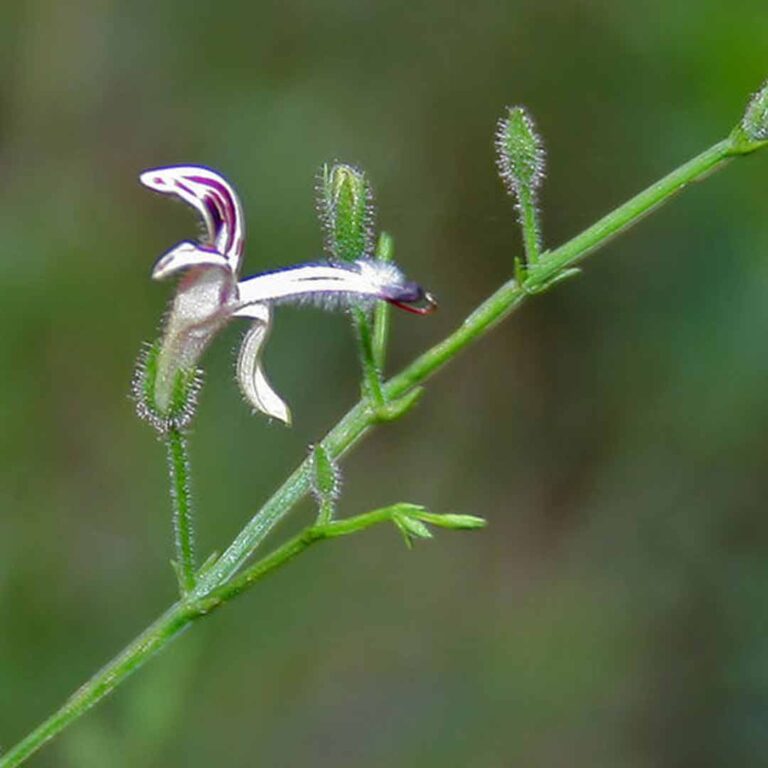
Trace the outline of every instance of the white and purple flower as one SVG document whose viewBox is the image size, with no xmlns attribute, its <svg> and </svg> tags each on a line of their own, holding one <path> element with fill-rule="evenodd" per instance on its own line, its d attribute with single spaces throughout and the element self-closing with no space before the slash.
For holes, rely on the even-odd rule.
<svg viewBox="0 0 768 768">
<path fill-rule="evenodd" d="M 234 317 L 250 318 L 252 323 L 243 340 L 237 365 L 237 378 L 244 395 L 253 409 L 290 424 L 290 411 L 268 382 L 261 366 L 261 353 L 272 323 L 272 308 L 275 303 L 302 301 L 328 306 L 347 307 L 354 303 L 382 300 L 420 315 L 432 311 L 436 305 L 432 297 L 417 284 L 406 279 L 397 267 L 390 263 L 366 259 L 341 264 L 325 263 L 299 265 L 239 280 L 244 244 L 244 217 L 238 197 L 227 181 L 211 170 L 196 166 L 176 166 L 149 170 L 140 175 L 140 182 L 156 192 L 177 197 L 196 209 L 204 222 L 204 232 L 200 242 L 184 241 L 159 258 L 151 275 L 158 280 L 180 276 L 177 291 L 167 318 L 156 361 L 152 398 L 154 407 L 162 414 L 171 410 L 179 372 L 193 372 L 199 359 L 214 336 Z"/>
</svg>

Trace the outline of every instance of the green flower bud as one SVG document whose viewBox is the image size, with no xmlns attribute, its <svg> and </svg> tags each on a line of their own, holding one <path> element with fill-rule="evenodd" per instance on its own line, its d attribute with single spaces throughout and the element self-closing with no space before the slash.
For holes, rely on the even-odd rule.
<svg viewBox="0 0 768 768">
<path fill-rule="evenodd" d="M 339 261 L 353 261 L 370 256 L 374 247 L 374 237 L 373 224 L 374 213 L 371 187 L 364 172 L 349 165 L 337 163 L 331 166 L 326 165 L 322 167 L 319 194 L 319 215 L 325 230 L 327 251 Z"/>
<path fill-rule="evenodd" d="M 539 188 L 544 178 L 545 162 L 545 155 L 541 139 L 537 133 L 532 119 L 523 107 L 510 107 L 506 117 L 499 121 L 496 137 L 497 163 L 501 177 L 507 187 L 509 193 L 519 197 L 523 193 L 532 193 Z"/>
<path fill-rule="evenodd" d="M 748 105 L 741 123 L 741 128 L 748 139 L 755 142 L 768 140 L 768 81 L 765 82 L 761 90 L 754 94 Z"/>
<path fill-rule="evenodd" d="M 321 443 L 314 446 L 312 455 L 313 473 L 312 483 L 313 491 L 318 500 L 334 501 L 338 498 L 340 483 L 338 466 Z"/>
<path fill-rule="evenodd" d="M 337 464 L 322 444 L 320 442 L 312 448 L 311 477 L 312 491 L 319 508 L 318 523 L 325 524 L 333 519 L 335 512 L 335 504 L 340 492 L 340 472 Z"/>
</svg>

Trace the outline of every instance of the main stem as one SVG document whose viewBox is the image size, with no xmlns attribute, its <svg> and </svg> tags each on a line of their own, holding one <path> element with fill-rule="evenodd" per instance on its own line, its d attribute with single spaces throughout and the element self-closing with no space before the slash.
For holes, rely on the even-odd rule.
<svg viewBox="0 0 768 768">
<path fill-rule="evenodd" d="M 0 759 L 0 768 L 15 768 L 42 745 L 111 691 L 155 652 L 169 643 L 188 624 L 228 598 L 226 593 L 215 594 L 227 585 L 269 532 L 310 489 L 311 467 L 308 459 L 298 467 L 257 514 L 249 522 L 213 566 L 200 575 L 194 588 L 181 603 L 176 604 L 79 690 L 55 713 Z M 383 386 L 383 394 L 388 402 L 407 394 L 435 373 L 467 346 L 486 333 L 523 302 L 534 289 L 540 289 L 565 269 L 577 263 L 589 253 L 638 221 L 688 184 L 723 166 L 731 155 L 747 153 L 730 138 L 715 145 L 645 190 L 554 251 L 544 253 L 535 269 L 530 270 L 524 284 L 508 281 L 481 304 L 452 334 L 423 354 Z M 377 417 L 366 401 L 361 401 L 348 412 L 323 440 L 323 445 L 331 458 L 338 459 L 365 436 Z"/>
<path fill-rule="evenodd" d="M 392 519 L 397 505 L 343 520 L 312 526 L 288 541 L 262 560 L 206 598 L 197 601 L 183 600 L 173 605 L 118 655 L 69 698 L 61 708 L 0 759 L 1 768 L 12 768 L 19 765 L 70 723 L 77 719 L 158 651 L 169 644 L 194 620 L 208 614 L 235 597 L 315 543 L 324 540 L 351 534 Z"/>
</svg>

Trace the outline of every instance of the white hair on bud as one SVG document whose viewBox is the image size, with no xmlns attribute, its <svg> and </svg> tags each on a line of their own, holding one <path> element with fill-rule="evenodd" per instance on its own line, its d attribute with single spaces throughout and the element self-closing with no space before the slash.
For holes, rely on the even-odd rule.
<svg viewBox="0 0 768 768">
<path fill-rule="evenodd" d="M 507 115 L 498 121 L 495 137 L 495 144 L 497 155 L 496 162 L 500 176 L 509 193 L 515 196 L 519 195 L 522 187 L 536 192 L 544 180 L 546 159 L 543 143 L 532 118 L 525 108 L 518 106 L 507 108 Z"/>
</svg>

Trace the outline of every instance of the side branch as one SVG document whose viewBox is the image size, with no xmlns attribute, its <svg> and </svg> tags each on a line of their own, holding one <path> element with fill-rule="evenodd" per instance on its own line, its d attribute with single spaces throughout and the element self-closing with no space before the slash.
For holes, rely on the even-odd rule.
<svg viewBox="0 0 768 768">
<path fill-rule="evenodd" d="M 523 303 L 530 294 L 543 291 L 568 269 L 615 236 L 626 230 L 690 183 L 703 178 L 726 164 L 730 157 L 740 152 L 733 139 L 728 138 L 705 151 L 611 212 L 582 233 L 553 251 L 543 254 L 536 267 L 530 270 L 524 282 L 508 281 L 474 310 L 454 332 L 422 355 L 384 385 L 383 392 L 388 402 L 406 395 L 433 375 L 467 346 L 486 333 Z M 310 462 L 305 460 L 248 523 L 211 569 L 199 581 L 196 592 L 200 596 L 225 583 L 236 573 L 270 531 L 310 489 Z M 355 405 L 328 434 L 322 443 L 329 456 L 337 460 L 364 437 L 376 420 L 366 400 Z"/>
</svg>

